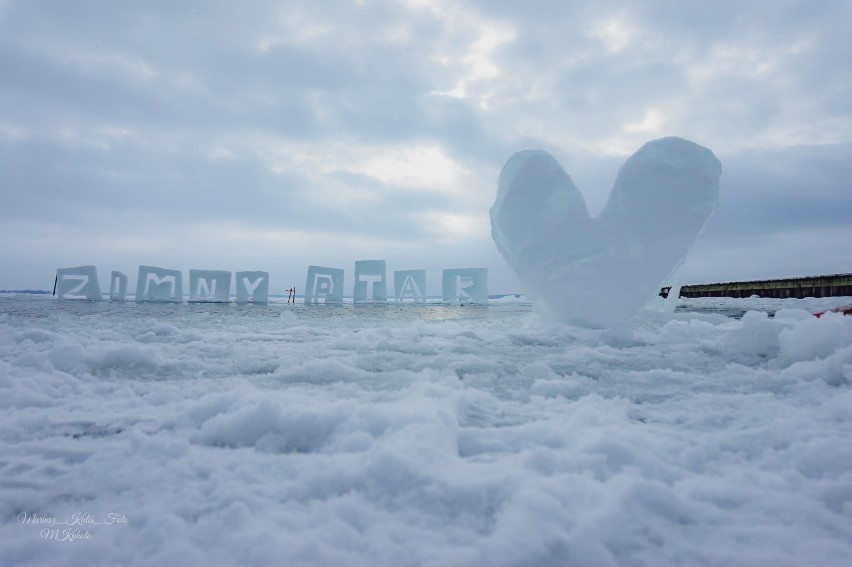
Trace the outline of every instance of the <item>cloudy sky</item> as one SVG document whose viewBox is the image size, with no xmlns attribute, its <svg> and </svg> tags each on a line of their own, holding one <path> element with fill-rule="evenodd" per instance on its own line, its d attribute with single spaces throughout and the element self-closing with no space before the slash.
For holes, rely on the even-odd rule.
<svg viewBox="0 0 852 567">
<path fill-rule="evenodd" d="M 488 267 L 491 293 L 519 291 L 517 282 L 492 242 L 488 215 L 501 166 L 516 150 L 540 148 L 551 152 L 573 177 L 594 214 L 603 207 L 620 164 L 647 140 L 675 134 L 711 148 L 723 164 L 719 212 L 676 276 L 685 283 L 850 272 L 852 263 L 852 3 L 843 1 L 682 1 L 604 2 L 479 0 L 329 1 L 0 1 L 0 288 L 52 288 L 55 268 L 95 263 L 107 288 L 109 270 L 123 270 L 133 282 L 139 263 L 178 269 L 268 270 L 275 294 L 295 284 L 301 292 L 309 263 L 346 269 L 349 293 L 355 259 L 387 259 L 389 270 L 427 268 L 429 294 L 438 294 L 442 267 Z"/>
</svg>

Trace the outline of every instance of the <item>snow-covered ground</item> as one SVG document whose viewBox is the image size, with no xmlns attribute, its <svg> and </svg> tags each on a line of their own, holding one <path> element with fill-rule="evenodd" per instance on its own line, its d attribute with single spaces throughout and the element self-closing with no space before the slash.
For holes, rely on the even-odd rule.
<svg viewBox="0 0 852 567">
<path fill-rule="evenodd" d="M 674 315 L 644 313 L 626 329 L 593 330 L 541 322 L 527 304 L 504 299 L 486 307 L 245 305 L 57 302 L 48 297 L 0 295 L 0 565 L 651 565 L 849 565 L 852 545 L 852 317 L 830 314 L 817 319 L 808 312 L 852 302 L 850 298 L 811 300 L 684 300 Z"/>
</svg>

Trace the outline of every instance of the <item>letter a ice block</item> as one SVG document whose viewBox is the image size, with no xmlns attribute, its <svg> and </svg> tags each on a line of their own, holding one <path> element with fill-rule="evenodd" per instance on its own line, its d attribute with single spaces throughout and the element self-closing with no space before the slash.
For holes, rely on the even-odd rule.
<svg viewBox="0 0 852 567">
<path fill-rule="evenodd" d="M 406 270 L 394 272 L 394 278 L 395 298 L 397 302 L 403 302 L 410 298 L 414 303 L 421 303 L 425 302 L 425 296 L 426 270 Z"/>
<path fill-rule="evenodd" d="M 140 265 L 138 275 L 135 300 L 139 302 L 149 301 L 156 302 L 181 302 L 183 298 L 182 275 L 181 271 L 148 266 Z"/>
</svg>

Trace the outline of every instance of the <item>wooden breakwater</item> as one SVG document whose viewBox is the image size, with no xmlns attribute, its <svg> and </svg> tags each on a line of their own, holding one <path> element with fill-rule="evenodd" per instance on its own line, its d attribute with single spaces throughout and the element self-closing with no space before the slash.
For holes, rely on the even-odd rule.
<svg viewBox="0 0 852 567">
<path fill-rule="evenodd" d="M 682 286 L 679 297 L 691 298 L 708 297 L 720 297 L 743 298 L 754 296 L 769 298 L 791 298 L 852 296 L 852 273 L 796 278 L 688 285 Z M 667 297 L 671 288 L 663 287 L 659 295 Z"/>
</svg>

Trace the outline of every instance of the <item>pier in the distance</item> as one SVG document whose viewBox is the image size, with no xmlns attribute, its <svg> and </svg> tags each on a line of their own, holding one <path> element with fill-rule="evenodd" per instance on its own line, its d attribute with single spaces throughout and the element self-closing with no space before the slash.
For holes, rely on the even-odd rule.
<svg viewBox="0 0 852 567">
<path fill-rule="evenodd" d="M 682 286 L 679 297 L 690 298 L 715 297 L 747 298 L 753 296 L 768 298 L 791 298 L 852 296 L 852 273 L 841 274 L 781 279 L 688 285 Z M 667 297 L 671 288 L 664 286 L 659 294 L 663 297 Z"/>
</svg>

